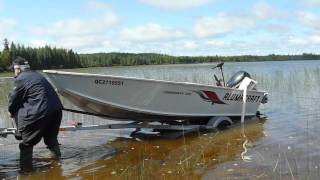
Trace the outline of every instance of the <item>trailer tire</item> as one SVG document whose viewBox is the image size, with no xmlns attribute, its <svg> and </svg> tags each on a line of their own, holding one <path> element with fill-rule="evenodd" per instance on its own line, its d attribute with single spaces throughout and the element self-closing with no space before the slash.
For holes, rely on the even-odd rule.
<svg viewBox="0 0 320 180">
<path fill-rule="evenodd" d="M 232 124 L 228 121 L 224 120 L 225 121 L 220 122 L 216 128 L 220 130 L 223 130 L 229 128 L 227 127 L 231 125 Z"/>
<path fill-rule="evenodd" d="M 224 116 L 218 116 L 216 117 L 212 117 L 208 122 L 207 126 L 214 128 L 216 128 L 220 130 L 225 129 L 229 126 L 233 124 L 232 120 L 228 117 Z"/>
</svg>

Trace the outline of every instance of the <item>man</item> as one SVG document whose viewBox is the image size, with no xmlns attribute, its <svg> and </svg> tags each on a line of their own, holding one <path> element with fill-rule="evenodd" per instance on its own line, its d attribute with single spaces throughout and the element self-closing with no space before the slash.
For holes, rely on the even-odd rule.
<svg viewBox="0 0 320 180">
<path fill-rule="evenodd" d="M 14 117 L 17 124 L 17 128 L 21 136 L 22 141 L 19 145 L 20 153 L 20 167 L 22 171 L 28 171 L 32 170 L 32 159 L 33 147 L 43 138 L 48 149 L 57 157 L 61 156 L 59 145 L 57 138 L 62 117 L 62 109 L 63 107 L 58 96 L 48 81 L 42 76 L 36 72 L 31 70 L 28 62 L 24 58 L 18 57 L 13 61 L 13 65 L 15 77 L 14 84 L 15 87 L 9 96 L 9 104 L 8 109 L 11 117 Z"/>
</svg>

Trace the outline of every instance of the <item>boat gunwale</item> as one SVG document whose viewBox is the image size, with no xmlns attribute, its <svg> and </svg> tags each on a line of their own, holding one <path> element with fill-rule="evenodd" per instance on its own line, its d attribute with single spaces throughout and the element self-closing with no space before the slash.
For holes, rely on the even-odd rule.
<svg viewBox="0 0 320 180">
<path fill-rule="evenodd" d="M 217 88 L 229 90 L 241 91 L 242 92 L 243 90 L 233 88 L 218 86 L 213 86 L 202 84 L 190 82 L 185 82 L 169 81 L 163 80 L 149 79 L 132 77 L 120 76 L 111 75 L 101 74 L 88 73 L 70 72 L 66 71 L 48 70 L 43 70 L 44 73 L 51 74 L 71 75 L 78 76 L 84 76 L 99 77 L 103 77 L 118 78 L 128 80 L 142 81 L 153 82 L 157 82 L 171 84 L 190 85 L 194 85 L 207 88 Z M 266 91 L 256 90 L 248 90 L 248 92 L 257 93 L 266 93 Z"/>
</svg>

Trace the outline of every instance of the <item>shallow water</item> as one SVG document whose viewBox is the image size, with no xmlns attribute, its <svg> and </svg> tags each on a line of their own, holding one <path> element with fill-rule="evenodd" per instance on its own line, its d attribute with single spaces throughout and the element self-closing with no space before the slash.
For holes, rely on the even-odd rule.
<svg viewBox="0 0 320 180">
<path fill-rule="evenodd" d="M 285 62 L 266 62 L 226 63 L 224 67 L 224 73 L 227 79 L 238 70 L 244 70 L 250 73 L 258 82 L 258 87 L 269 92 L 269 103 L 261 106 L 260 111 L 266 115 L 266 119 L 246 121 L 243 128 L 237 123 L 227 130 L 210 132 L 197 132 L 191 135 L 176 139 L 156 138 L 142 136 L 129 137 L 133 129 L 84 131 L 72 132 L 60 132 L 59 137 L 63 156 L 60 162 L 54 162 L 42 142 L 35 147 L 34 160 L 35 172 L 25 176 L 19 175 L 17 166 L 19 157 L 18 142 L 11 136 L 5 139 L 0 139 L 0 178 L 41 178 L 64 179 L 183 179 L 255 179 L 259 178 L 268 179 L 319 179 L 320 175 L 320 145 L 318 136 L 320 132 L 320 124 L 319 119 L 320 61 L 287 61 Z M 212 64 L 194 64 L 190 65 L 173 65 L 101 68 L 78 69 L 74 71 L 137 77 L 176 81 L 196 82 L 206 84 L 214 84 L 213 77 L 213 72 L 220 76 L 219 72 L 211 70 Z M 0 127 L 12 127 L 11 123 L 6 114 L 6 97 L 11 87 L 10 82 L 0 80 Z M 63 125 L 69 125 L 76 122 L 82 122 L 86 124 L 104 124 L 113 122 L 89 116 L 84 116 L 71 113 L 64 113 Z M 66 107 L 73 107 L 67 101 L 63 100 Z"/>
</svg>

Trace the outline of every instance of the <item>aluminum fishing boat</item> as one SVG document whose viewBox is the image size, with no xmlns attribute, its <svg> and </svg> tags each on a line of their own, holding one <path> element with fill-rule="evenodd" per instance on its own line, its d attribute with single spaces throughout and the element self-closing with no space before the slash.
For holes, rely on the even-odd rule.
<svg viewBox="0 0 320 180">
<path fill-rule="evenodd" d="M 59 93 L 80 108 L 88 112 L 100 114 L 119 119 L 129 119 L 137 121 L 167 121 L 181 119 L 206 119 L 218 116 L 226 116 L 228 117 L 241 116 L 243 101 L 243 83 L 249 81 L 246 99 L 246 105 L 245 116 L 252 116 L 256 114 L 260 104 L 266 102 L 267 92 L 258 90 L 257 91 L 256 82 L 250 78 L 249 74 L 243 71 L 237 73 L 226 83 L 216 78 L 217 82 L 217 86 L 213 86 L 187 82 L 175 82 L 159 80 L 146 79 L 108 75 L 80 73 L 51 70 L 44 70 L 44 71 L 51 83 L 55 86 Z M 220 64 L 222 73 L 222 65 Z"/>
</svg>

